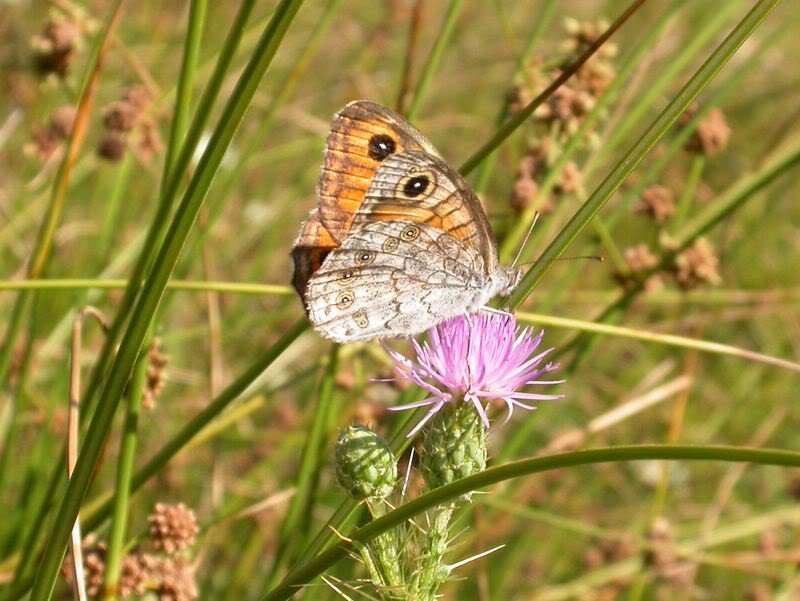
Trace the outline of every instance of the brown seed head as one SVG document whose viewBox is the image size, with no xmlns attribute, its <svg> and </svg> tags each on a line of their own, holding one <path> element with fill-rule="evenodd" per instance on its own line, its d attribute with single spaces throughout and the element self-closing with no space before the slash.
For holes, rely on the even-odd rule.
<svg viewBox="0 0 800 601">
<path fill-rule="evenodd" d="M 159 601 L 192 601 L 198 597 L 198 591 L 192 566 L 182 556 L 172 558 L 163 558 L 160 563 L 160 567 L 157 582 L 156 593 Z"/>
<path fill-rule="evenodd" d="M 711 243 L 706 238 L 699 238 L 695 243 L 677 256 L 674 265 L 676 279 L 683 289 L 691 289 L 703 284 L 710 284 L 715 285 L 721 283 L 721 277 L 718 270 L 719 266 L 719 260 Z"/>
<path fill-rule="evenodd" d="M 731 129 L 727 123 L 724 113 L 719 108 L 713 108 L 708 114 L 698 125 L 697 129 L 687 143 L 686 147 L 689 151 L 710 156 L 716 155 L 725 149 L 728 143 L 731 133 Z"/>
<path fill-rule="evenodd" d="M 642 198 L 641 211 L 646 213 L 651 216 L 656 223 L 660 224 L 664 224 L 674 215 L 676 208 L 676 201 L 673 193 L 670 189 L 659 185 L 647 188 L 642 194 Z"/>
<path fill-rule="evenodd" d="M 109 130 L 121 133 L 126 133 L 132 130 L 136 125 L 139 119 L 140 113 L 140 109 L 131 103 L 124 101 L 117 101 L 108 106 L 104 114 L 103 121 L 105 127 Z"/>
<path fill-rule="evenodd" d="M 161 503 L 157 503 L 153 512 L 147 519 L 149 530 L 149 534 L 155 548 L 171 554 L 189 547 L 194 543 L 198 529 L 194 512 L 182 503 L 175 505 L 169 505 Z"/>
<path fill-rule="evenodd" d="M 119 162 L 124 156 L 127 145 L 125 137 L 118 133 L 112 132 L 108 132 L 98 141 L 97 152 L 98 156 L 112 162 Z"/>
<path fill-rule="evenodd" d="M 157 400 L 165 385 L 167 377 L 167 367 L 169 360 L 168 356 L 161 350 L 161 346 L 160 339 L 153 337 L 148 355 L 148 362 L 146 378 L 143 396 L 142 405 L 146 410 L 152 410 L 155 406 Z"/>
<path fill-rule="evenodd" d="M 48 20 L 41 34 L 35 37 L 32 42 L 35 52 L 35 65 L 38 72 L 43 76 L 54 74 L 62 78 L 66 76 L 73 61 L 81 38 L 81 30 L 77 23 L 59 16 Z"/>
<path fill-rule="evenodd" d="M 102 591 L 104 584 L 104 576 L 106 567 L 107 545 L 103 542 L 98 542 L 94 535 L 87 535 L 80 546 L 83 554 L 83 563 L 84 579 L 88 596 L 97 598 Z M 67 583 L 71 585 L 73 581 L 73 575 L 70 562 L 65 559 L 62 569 L 62 573 Z"/>
</svg>

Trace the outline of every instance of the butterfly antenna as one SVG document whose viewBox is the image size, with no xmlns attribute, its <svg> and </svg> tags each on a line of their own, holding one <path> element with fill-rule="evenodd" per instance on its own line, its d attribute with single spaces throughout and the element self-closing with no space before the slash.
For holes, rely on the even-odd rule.
<svg viewBox="0 0 800 601">
<path fill-rule="evenodd" d="M 520 258 L 535 227 L 540 215 L 539 211 L 535 211 L 533 219 L 529 228 L 514 260 L 511 267 L 515 267 Z"/>
<path fill-rule="evenodd" d="M 602 256 L 590 255 L 581 255 L 583 256 L 560 257 L 549 259 L 539 259 L 532 261 L 526 262 L 521 265 L 534 265 L 540 263 L 548 263 L 564 261 L 581 260 L 591 260 L 600 262 L 604 262 L 604 258 Z"/>
</svg>

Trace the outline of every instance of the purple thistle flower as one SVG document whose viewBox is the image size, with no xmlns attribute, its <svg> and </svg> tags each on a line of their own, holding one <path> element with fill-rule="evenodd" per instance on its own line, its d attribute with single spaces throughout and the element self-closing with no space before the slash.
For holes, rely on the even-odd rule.
<svg viewBox="0 0 800 601">
<path fill-rule="evenodd" d="M 415 339 L 410 340 L 417 358 L 412 360 L 384 345 L 387 351 L 397 363 L 396 372 L 399 378 L 409 380 L 432 395 L 426 400 L 390 408 L 392 410 L 401 410 L 430 406 L 428 413 L 410 433 L 409 437 L 414 435 L 447 403 L 461 400 L 473 404 L 485 426 L 489 428 L 489 420 L 484 407 L 484 402 L 502 398 L 508 408 L 507 422 L 516 407 L 528 410 L 536 408 L 521 401 L 556 400 L 565 396 L 520 392 L 521 388 L 528 385 L 554 385 L 564 381 L 540 380 L 541 376 L 557 369 L 559 365 L 549 362 L 540 367 L 541 362 L 554 348 L 550 348 L 534 355 L 543 337 L 543 331 L 533 337 L 528 327 L 517 333 L 517 319 L 511 314 L 486 312 L 475 315 L 457 317 L 443 322 L 428 331 L 428 340 L 421 345 Z"/>
</svg>

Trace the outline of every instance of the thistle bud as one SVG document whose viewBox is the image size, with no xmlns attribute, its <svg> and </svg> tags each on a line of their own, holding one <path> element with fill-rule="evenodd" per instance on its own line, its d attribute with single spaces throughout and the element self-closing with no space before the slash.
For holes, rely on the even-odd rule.
<svg viewBox="0 0 800 601">
<path fill-rule="evenodd" d="M 486 430 L 474 406 L 470 403 L 450 403 L 434 417 L 424 439 L 422 463 L 422 467 L 426 483 L 432 489 L 442 486 L 481 471 L 485 469 L 487 457 L 486 442 Z"/>
<path fill-rule="evenodd" d="M 335 452 L 336 476 L 338 482 L 354 499 L 384 499 L 391 493 L 397 480 L 397 468 L 393 454 L 380 436 L 366 426 L 350 426 L 343 431 L 337 440 Z"/>
</svg>

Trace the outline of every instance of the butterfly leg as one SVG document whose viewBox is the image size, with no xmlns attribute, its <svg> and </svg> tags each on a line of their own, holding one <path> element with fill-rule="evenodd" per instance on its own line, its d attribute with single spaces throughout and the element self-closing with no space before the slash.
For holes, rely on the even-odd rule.
<svg viewBox="0 0 800 601">
<path fill-rule="evenodd" d="M 485 305 L 479 308 L 479 311 L 481 311 L 492 314 L 507 316 L 511 317 L 513 314 L 509 311 L 500 309 L 496 309 Z"/>
</svg>

